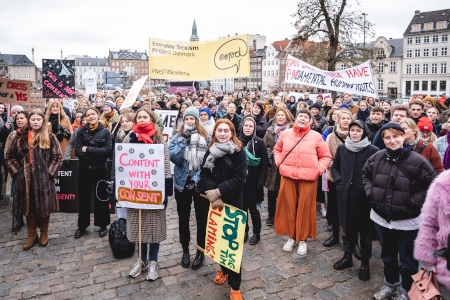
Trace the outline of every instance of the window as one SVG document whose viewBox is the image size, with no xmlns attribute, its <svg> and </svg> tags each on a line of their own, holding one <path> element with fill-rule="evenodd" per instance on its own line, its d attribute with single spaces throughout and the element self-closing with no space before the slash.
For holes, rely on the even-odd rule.
<svg viewBox="0 0 450 300">
<path fill-rule="evenodd" d="M 422 91 L 428 91 L 428 81 L 422 81 Z"/>
<path fill-rule="evenodd" d="M 425 36 L 424 37 L 424 43 L 429 43 L 430 37 L 429 35 Z"/>
<path fill-rule="evenodd" d="M 269 76 L 274 76 L 274 72 L 275 71 L 271 70 L 271 75 Z"/>
<path fill-rule="evenodd" d="M 433 63 L 431 66 L 431 72 L 432 74 L 436 74 L 437 72 L 437 63 Z"/>
<path fill-rule="evenodd" d="M 377 57 L 380 58 L 385 58 L 386 56 L 385 57 L 385 52 L 383 48 L 379 48 L 378 50 Z"/>
<path fill-rule="evenodd" d="M 443 42 L 447 42 L 448 40 L 448 34 L 442 34 L 442 38 L 441 41 Z"/>
<path fill-rule="evenodd" d="M 412 42 L 412 37 L 408 37 L 407 40 L 407 44 L 410 45 L 411 45 L 413 41 Z"/>
<path fill-rule="evenodd" d="M 264 59 L 263 63 L 263 66 L 266 66 L 266 61 Z"/>
<path fill-rule="evenodd" d="M 396 73 L 396 62 L 390 62 L 390 73 Z"/>
<path fill-rule="evenodd" d="M 279 75 L 278 70 L 275 71 L 275 72 L 276 77 L 277 76 Z"/>
<path fill-rule="evenodd" d="M 433 22 L 429 22 L 429 23 L 424 24 L 424 29 L 427 30 L 432 30 L 434 26 L 434 23 Z"/>
<path fill-rule="evenodd" d="M 406 74 L 411 74 L 411 64 L 407 64 L 406 67 Z"/>
<path fill-rule="evenodd" d="M 438 48 L 433 48 L 432 51 L 432 56 L 437 56 L 438 54 Z"/>
<path fill-rule="evenodd" d="M 446 56 L 447 54 L 447 47 L 443 47 L 441 50 L 441 54 L 442 56 Z"/>
<path fill-rule="evenodd" d="M 415 44 L 420 44 L 421 42 L 421 37 L 419 36 L 415 38 Z"/>
<path fill-rule="evenodd" d="M 446 89 L 446 81 L 440 81 L 440 91 L 445 91 Z"/>
<path fill-rule="evenodd" d="M 411 32 L 415 32 L 420 31 L 421 27 L 421 24 L 413 24 L 411 28 Z"/>
<path fill-rule="evenodd" d="M 420 49 L 415 49 L 415 57 L 420 57 Z"/>
<path fill-rule="evenodd" d="M 91 66 L 91 62 L 88 62 L 88 66 Z"/>
<path fill-rule="evenodd" d="M 20 79 L 21 78 L 21 74 L 17 74 L 17 78 Z"/>
<path fill-rule="evenodd" d="M 271 63 L 271 65 L 274 65 L 274 60 L 272 60 Z"/>
<path fill-rule="evenodd" d="M 258 78 L 261 78 L 261 72 L 258 72 Z"/>
<path fill-rule="evenodd" d="M 438 35 L 433 35 L 432 38 L 432 42 L 434 43 L 438 42 Z"/>
<path fill-rule="evenodd" d="M 380 73 L 384 73 L 384 63 L 382 62 L 378 62 L 378 70 Z"/>
<path fill-rule="evenodd" d="M 414 91 L 418 91 L 419 89 L 419 81 L 414 81 L 413 88 Z"/>
<path fill-rule="evenodd" d="M 384 80 L 382 79 L 378 79 L 378 90 L 383 90 L 384 88 Z"/>
<path fill-rule="evenodd" d="M 284 65 L 285 64 L 285 60 L 281 60 L 281 64 Z"/>
<path fill-rule="evenodd" d="M 266 71 L 263 71 L 263 75 L 265 78 L 266 75 Z"/>
<path fill-rule="evenodd" d="M 428 74 L 428 64 L 423 64 L 423 74 Z"/>
<path fill-rule="evenodd" d="M 420 65 L 419 64 L 415 64 L 415 74 L 419 74 L 420 72 Z"/>
<path fill-rule="evenodd" d="M 410 58 L 412 57 L 412 50 L 407 50 L 407 57 Z"/>
<path fill-rule="evenodd" d="M 423 51 L 423 55 L 424 57 L 428 57 L 429 55 L 429 49 L 424 49 Z"/>
<path fill-rule="evenodd" d="M 438 21 L 436 25 L 436 29 L 441 29 L 446 28 L 446 21 Z"/>
<path fill-rule="evenodd" d="M 275 65 L 278 65 L 278 60 L 276 60 L 275 63 Z"/>
<path fill-rule="evenodd" d="M 437 91 L 437 81 L 431 81 L 430 88 L 431 91 Z"/>
<path fill-rule="evenodd" d="M 82 62 L 79 62 L 78 65 L 81 66 L 82 64 Z"/>
<path fill-rule="evenodd" d="M 341 64 L 340 66 L 340 70 L 345 70 L 345 66 L 346 68 L 345 64 Z"/>
<path fill-rule="evenodd" d="M 448 64 L 444 63 L 441 63 L 441 73 L 444 74 L 446 73 L 446 65 Z"/>
</svg>

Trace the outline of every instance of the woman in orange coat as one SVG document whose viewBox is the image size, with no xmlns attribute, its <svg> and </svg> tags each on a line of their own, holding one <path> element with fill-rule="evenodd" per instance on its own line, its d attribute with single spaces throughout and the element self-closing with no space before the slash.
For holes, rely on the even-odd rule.
<svg viewBox="0 0 450 300">
<path fill-rule="evenodd" d="M 275 217 L 275 227 L 277 235 L 286 234 L 289 238 L 283 248 L 284 251 L 291 251 L 296 243 L 299 243 L 298 254 L 304 256 L 307 252 L 306 238 L 316 239 L 316 199 L 318 179 L 321 174 L 326 170 L 331 161 L 331 154 L 326 143 L 323 140 L 320 134 L 314 131 L 310 130 L 310 125 L 313 119 L 311 112 L 307 109 L 300 109 L 297 114 L 293 128 L 285 130 L 280 136 L 274 148 L 274 154 L 275 162 L 281 175 L 280 189 L 277 201 L 277 207 Z"/>
</svg>

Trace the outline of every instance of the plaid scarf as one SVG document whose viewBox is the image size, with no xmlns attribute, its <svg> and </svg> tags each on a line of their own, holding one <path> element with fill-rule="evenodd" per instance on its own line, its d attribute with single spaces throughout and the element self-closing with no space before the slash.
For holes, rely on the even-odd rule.
<svg viewBox="0 0 450 300">
<path fill-rule="evenodd" d="M 184 158 L 189 164 L 189 171 L 197 171 L 200 167 L 203 160 L 204 156 L 208 149 L 206 140 L 203 136 L 198 133 L 196 126 L 187 126 L 185 123 L 184 127 L 184 131 L 188 131 L 190 134 L 185 150 L 184 154 Z"/>
</svg>

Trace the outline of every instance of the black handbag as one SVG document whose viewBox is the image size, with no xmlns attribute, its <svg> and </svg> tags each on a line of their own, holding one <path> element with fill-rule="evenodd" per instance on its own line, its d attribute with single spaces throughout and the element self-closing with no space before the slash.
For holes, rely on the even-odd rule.
<svg viewBox="0 0 450 300">
<path fill-rule="evenodd" d="M 128 240 L 126 232 L 126 219 L 121 218 L 111 223 L 109 231 L 109 241 L 114 257 L 120 259 L 129 257 L 133 255 L 135 250 L 135 243 L 132 243 Z"/>
<path fill-rule="evenodd" d="M 273 151 L 268 151 L 268 165 L 271 166 L 274 164 L 274 160 Z"/>
</svg>

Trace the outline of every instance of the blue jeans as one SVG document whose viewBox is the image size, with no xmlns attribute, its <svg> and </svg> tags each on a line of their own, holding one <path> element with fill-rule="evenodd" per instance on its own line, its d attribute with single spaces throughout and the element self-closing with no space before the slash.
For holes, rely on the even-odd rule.
<svg viewBox="0 0 450 300">
<path fill-rule="evenodd" d="M 147 251 L 148 245 L 147 243 L 142 243 L 141 250 L 142 251 L 141 256 L 142 261 L 146 262 L 147 261 L 158 261 L 158 255 L 160 243 L 150 243 L 149 246 L 150 244 L 149 254 L 147 258 Z"/>
<path fill-rule="evenodd" d="M 384 263 L 384 273 L 385 281 L 388 286 L 399 286 L 401 283 L 402 292 L 409 291 L 413 282 L 411 276 L 417 273 L 418 269 L 418 261 L 414 259 L 413 252 L 414 242 L 418 234 L 418 230 L 413 230 L 409 231 L 389 229 L 381 226 L 375 223 L 375 227 L 377 231 L 378 237 L 382 248 L 381 257 Z M 399 267 L 398 256 L 400 257 L 400 265 Z"/>
</svg>

